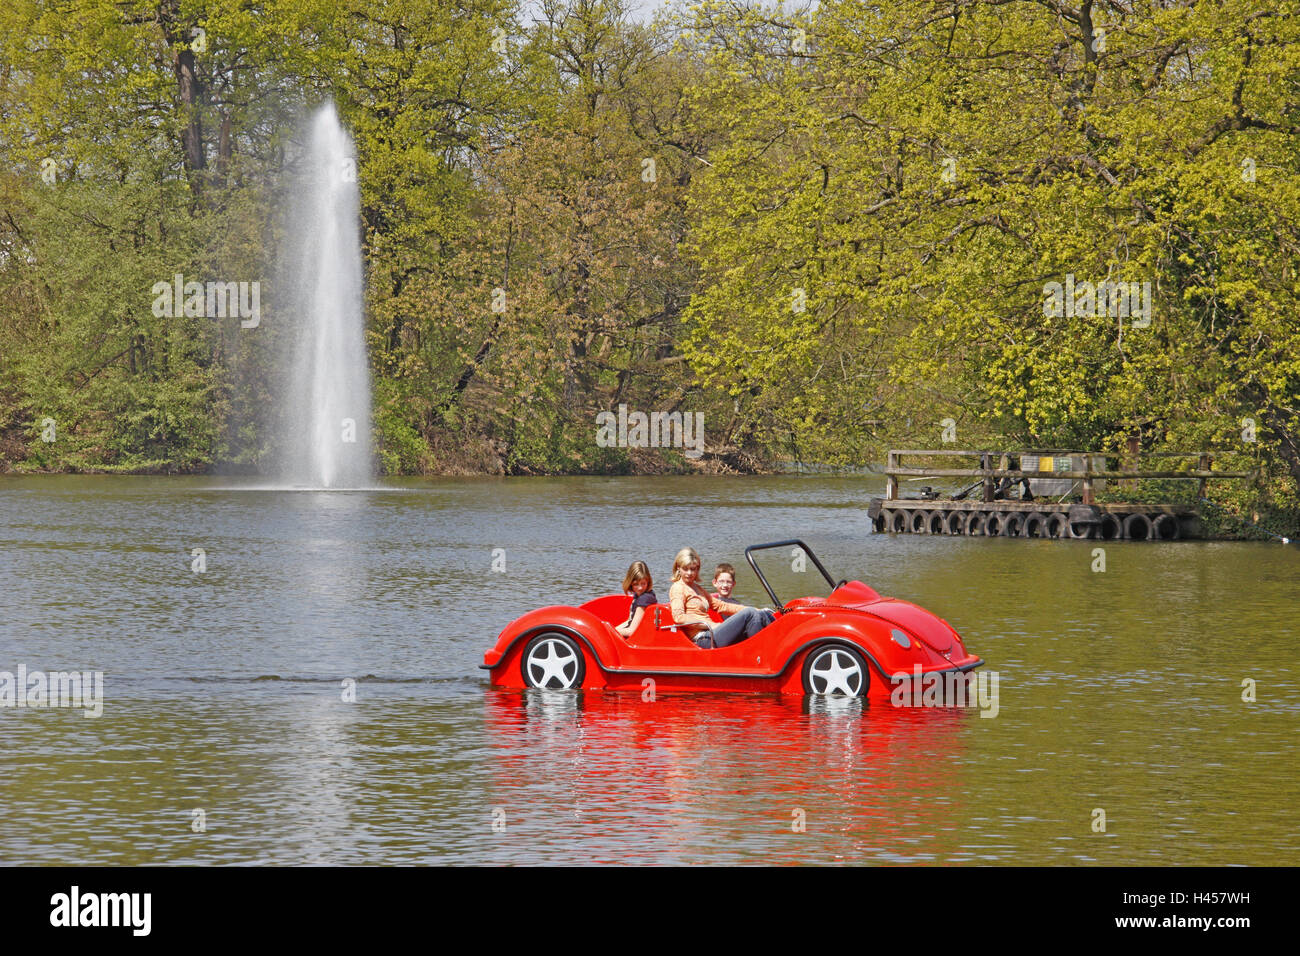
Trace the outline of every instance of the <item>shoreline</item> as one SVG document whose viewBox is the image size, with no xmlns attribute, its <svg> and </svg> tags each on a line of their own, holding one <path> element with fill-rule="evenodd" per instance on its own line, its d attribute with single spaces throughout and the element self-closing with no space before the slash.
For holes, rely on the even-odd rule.
<svg viewBox="0 0 1300 956">
<path fill-rule="evenodd" d="M 883 465 L 841 466 L 783 460 L 766 461 L 750 458 L 757 466 L 744 471 L 727 465 L 717 456 L 707 453 L 696 467 L 675 467 L 661 463 L 659 468 L 631 468 L 624 470 L 548 472 L 473 470 L 461 466 L 415 473 L 376 474 L 375 481 L 495 478 L 642 478 L 703 476 L 707 477 L 834 478 L 884 478 Z M 1235 506 L 1208 500 L 1196 508 L 1196 514 L 1205 532 L 1192 540 L 1208 542 L 1233 541 L 1263 541 L 1287 544 L 1300 544 L 1300 513 L 1293 507 L 1250 504 Z M 108 467 L 84 468 L 14 468 L 12 462 L 0 461 L 0 478 L 70 477 L 262 479 L 271 483 L 276 479 L 254 468 L 225 466 L 185 469 L 168 467 L 123 469 Z M 865 499 L 861 504 L 865 515 L 869 502 Z"/>
</svg>

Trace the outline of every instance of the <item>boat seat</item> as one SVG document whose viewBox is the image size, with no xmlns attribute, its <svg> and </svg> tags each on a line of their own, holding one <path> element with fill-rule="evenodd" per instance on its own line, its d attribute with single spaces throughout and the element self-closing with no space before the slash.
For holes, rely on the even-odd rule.
<svg viewBox="0 0 1300 956">
<path fill-rule="evenodd" d="M 658 603 L 647 608 L 640 624 L 628 642 L 640 646 L 675 647 L 697 647 L 692 640 L 685 636 L 680 626 L 674 622 L 670 605 L 663 603 Z M 659 624 L 656 628 L 656 612 L 658 617 Z"/>
<path fill-rule="evenodd" d="M 670 604 L 660 602 L 647 608 L 637 629 L 626 641 L 637 646 L 674 647 L 699 647 L 682 632 L 681 625 L 675 624 Z M 593 613 L 613 627 L 620 626 L 628 620 L 632 599 L 629 595 L 616 594 L 599 597 L 580 606 Z M 709 616 L 716 623 L 721 623 L 724 619 L 711 609 Z M 658 626 L 656 626 L 656 611 L 658 615 Z"/>
</svg>

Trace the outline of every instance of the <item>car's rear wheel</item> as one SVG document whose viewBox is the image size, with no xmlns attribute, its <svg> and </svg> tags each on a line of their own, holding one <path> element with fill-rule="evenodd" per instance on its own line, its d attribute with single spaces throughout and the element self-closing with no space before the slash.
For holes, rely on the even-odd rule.
<svg viewBox="0 0 1300 956">
<path fill-rule="evenodd" d="M 806 694 L 826 696 L 866 697 L 870 679 L 865 661 L 859 653 L 844 645 L 829 645 L 816 649 L 808 654 L 803 667 L 803 683 Z"/>
<path fill-rule="evenodd" d="M 585 673 L 585 662 L 583 654 L 576 641 L 566 635 L 554 632 L 548 632 L 537 635 L 529 641 L 522 656 L 521 671 L 524 682 L 529 687 L 549 689 L 571 689 L 581 686 Z"/>
</svg>

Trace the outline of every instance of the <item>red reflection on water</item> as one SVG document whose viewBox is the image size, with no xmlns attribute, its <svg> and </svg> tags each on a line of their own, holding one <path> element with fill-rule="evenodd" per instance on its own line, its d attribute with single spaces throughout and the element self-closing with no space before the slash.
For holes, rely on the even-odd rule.
<svg viewBox="0 0 1300 956">
<path fill-rule="evenodd" d="M 492 773 L 500 803 L 518 814 L 539 814 L 548 806 L 553 818 L 594 826 L 610 838 L 590 859 L 594 862 L 662 859 L 665 849 L 712 862 L 720 855 L 735 861 L 781 862 L 931 859 L 953 849 L 953 814 L 960 807 L 963 741 L 977 712 L 953 708 L 901 708 L 860 701 L 774 695 L 661 695 L 652 702 L 627 693 L 492 690 L 486 696 L 486 721 L 493 753 Z"/>
</svg>

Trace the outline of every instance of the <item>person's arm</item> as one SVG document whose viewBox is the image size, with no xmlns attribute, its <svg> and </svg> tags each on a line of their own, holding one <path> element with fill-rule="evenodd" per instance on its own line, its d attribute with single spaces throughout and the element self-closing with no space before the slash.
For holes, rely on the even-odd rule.
<svg viewBox="0 0 1300 956">
<path fill-rule="evenodd" d="M 670 589 L 670 605 L 673 621 L 676 623 L 685 623 L 685 590 L 683 585 L 679 582 L 674 582 Z"/>
<path fill-rule="evenodd" d="M 726 601 L 716 594 L 710 594 L 710 601 L 711 607 L 720 614 L 727 615 L 735 614 L 742 610 L 746 606 Z"/>
<path fill-rule="evenodd" d="M 645 612 L 644 606 L 637 606 L 631 619 L 627 624 L 616 626 L 615 629 L 618 634 L 626 638 L 630 637 L 637 629 L 640 624 Z"/>
</svg>

